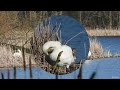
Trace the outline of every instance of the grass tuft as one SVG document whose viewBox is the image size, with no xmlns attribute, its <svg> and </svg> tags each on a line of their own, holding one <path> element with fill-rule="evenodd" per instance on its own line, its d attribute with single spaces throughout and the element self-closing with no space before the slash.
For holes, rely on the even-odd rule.
<svg viewBox="0 0 120 90">
<path fill-rule="evenodd" d="M 112 57 L 113 56 L 110 51 L 106 51 L 102 46 L 100 42 L 95 38 L 96 39 L 90 39 L 90 46 L 91 56 L 88 58 L 90 59 L 103 58 L 108 57 Z"/>
</svg>

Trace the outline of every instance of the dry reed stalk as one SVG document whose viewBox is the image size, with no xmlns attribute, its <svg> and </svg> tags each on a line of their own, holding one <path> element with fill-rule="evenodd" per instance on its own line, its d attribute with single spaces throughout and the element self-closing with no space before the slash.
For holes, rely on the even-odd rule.
<svg viewBox="0 0 120 90">
<path fill-rule="evenodd" d="M 30 78 L 31 80 L 33 75 L 32 74 L 32 68 L 31 59 L 31 55 L 29 58 L 29 66 L 30 74 Z"/>
<path fill-rule="evenodd" d="M 94 79 L 95 75 L 96 75 L 96 71 L 95 73 L 94 71 L 90 77 L 90 79 Z"/>
<path fill-rule="evenodd" d="M 8 73 L 7 76 L 8 74 L 8 79 L 10 79 L 10 71 L 8 67 L 7 69 Z"/>
<path fill-rule="evenodd" d="M 14 67 L 14 79 L 16 79 L 16 67 Z"/>
<path fill-rule="evenodd" d="M 22 46 L 22 51 L 23 61 L 23 65 L 25 71 L 26 69 L 26 64 L 25 57 L 24 46 Z"/>
<path fill-rule="evenodd" d="M 63 51 L 61 51 L 58 55 L 57 59 L 53 67 L 52 74 L 57 67 L 58 62 L 59 64 L 60 58 L 60 57 Z"/>
<path fill-rule="evenodd" d="M 80 62 L 79 73 L 77 77 L 79 79 L 83 78 L 82 77 L 82 64 L 83 66 L 82 59 Z"/>
<path fill-rule="evenodd" d="M 1 71 L 1 78 L 4 79 L 4 75 Z"/>
</svg>

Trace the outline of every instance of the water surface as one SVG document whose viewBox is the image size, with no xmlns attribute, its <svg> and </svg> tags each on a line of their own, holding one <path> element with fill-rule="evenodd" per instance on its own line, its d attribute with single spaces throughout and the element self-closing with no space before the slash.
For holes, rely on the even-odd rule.
<svg viewBox="0 0 120 90">
<path fill-rule="evenodd" d="M 109 51 L 113 54 L 120 54 L 120 37 L 118 36 L 98 36 L 96 37 L 91 37 L 92 39 L 97 38 L 98 42 L 99 40 L 101 44 L 105 50 Z"/>
<path fill-rule="evenodd" d="M 82 79 L 90 79 L 90 78 L 94 72 L 95 74 L 94 78 L 97 79 L 120 79 L 120 58 L 104 58 L 104 59 L 88 60 L 87 59 L 83 65 L 82 72 Z M 79 69 L 78 69 L 71 73 L 63 75 L 55 75 L 47 72 L 40 68 L 32 68 L 32 75 L 33 75 L 32 79 L 57 79 L 55 78 L 62 79 L 77 79 L 77 77 L 79 73 Z M 30 72 L 29 67 L 28 69 L 27 67 L 25 72 L 23 68 L 17 68 L 16 71 L 17 75 L 16 73 L 16 79 L 30 79 L 30 74 L 29 74 Z M 0 70 L 0 74 L 2 72 L 4 74 L 4 78 L 7 79 L 8 77 L 7 78 L 8 73 L 7 69 L 3 69 L 5 70 Z M 10 79 L 14 79 L 13 74 L 14 76 L 14 71 L 12 67 L 10 70 Z M 1 75 L 0 78 L 2 78 Z"/>
</svg>

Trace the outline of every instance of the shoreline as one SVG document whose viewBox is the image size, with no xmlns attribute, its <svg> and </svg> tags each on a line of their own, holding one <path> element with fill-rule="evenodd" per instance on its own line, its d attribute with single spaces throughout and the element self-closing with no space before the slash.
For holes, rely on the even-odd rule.
<svg viewBox="0 0 120 90">
<path fill-rule="evenodd" d="M 114 29 L 115 30 L 103 29 L 86 29 L 86 33 L 87 32 L 89 36 L 112 36 L 110 37 L 116 36 L 120 36 L 120 30 Z"/>
</svg>

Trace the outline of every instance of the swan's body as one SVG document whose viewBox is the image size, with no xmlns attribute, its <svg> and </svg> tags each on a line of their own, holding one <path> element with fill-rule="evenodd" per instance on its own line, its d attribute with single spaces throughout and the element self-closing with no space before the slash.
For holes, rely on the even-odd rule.
<svg viewBox="0 0 120 90">
<path fill-rule="evenodd" d="M 13 55 L 14 59 L 19 61 L 20 60 L 22 59 L 22 54 L 21 50 L 18 49 L 17 52 L 16 51 Z"/>
<path fill-rule="evenodd" d="M 69 67 L 70 66 L 73 61 L 74 63 L 74 58 L 71 47 L 70 47 L 66 45 L 61 45 L 61 43 L 57 41 L 49 41 L 43 45 L 43 52 L 50 57 L 51 60 L 55 62 L 57 60 L 58 54 L 62 51 L 63 51 L 60 57 L 60 63 L 59 61 L 58 66 L 66 66 L 68 69 Z M 50 50 L 47 50 L 51 48 L 52 50 L 52 52 L 50 53 L 47 52 Z"/>
<path fill-rule="evenodd" d="M 72 62 L 74 62 L 74 58 L 72 54 L 72 50 L 69 46 L 65 45 L 62 45 L 61 47 L 54 49 L 54 50 L 50 55 L 51 60 L 56 61 L 59 53 L 62 51 L 63 51 L 63 52 L 60 57 L 60 62 L 57 64 L 60 66 L 64 66 L 65 64 L 68 69 L 70 64 L 71 65 Z"/>
</svg>

